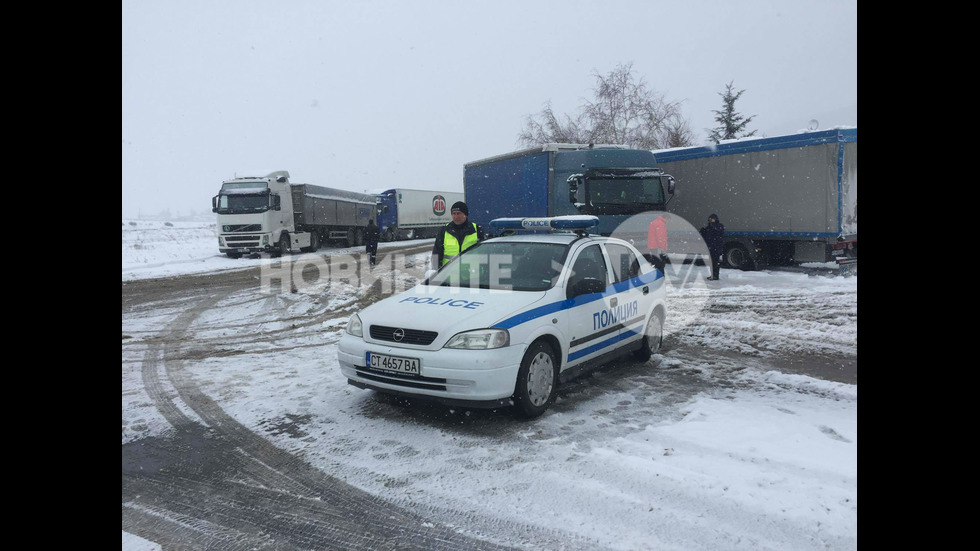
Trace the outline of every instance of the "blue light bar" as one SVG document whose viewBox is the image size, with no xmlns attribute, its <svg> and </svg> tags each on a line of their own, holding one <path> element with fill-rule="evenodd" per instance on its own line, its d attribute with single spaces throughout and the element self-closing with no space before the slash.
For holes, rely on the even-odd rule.
<svg viewBox="0 0 980 551">
<path fill-rule="evenodd" d="M 571 216 L 514 218 L 496 218 L 489 223 L 492 228 L 519 230 L 585 230 L 591 227 L 597 227 L 599 223 L 598 217 L 585 215 L 569 215 Z"/>
</svg>

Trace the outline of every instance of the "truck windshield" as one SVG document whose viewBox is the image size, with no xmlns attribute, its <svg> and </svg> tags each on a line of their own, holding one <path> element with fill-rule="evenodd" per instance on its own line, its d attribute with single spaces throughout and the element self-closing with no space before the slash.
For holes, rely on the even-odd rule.
<svg viewBox="0 0 980 551">
<path fill-rule="evenodd" d="M 522 291 L 543 291 L 552 287 L 560 274 L 567 250 L 567 245 L 551 243 L 511 242 L 485 242 L 476 245 L 447 264 L 427 282 L 427 285 Z"/>
<path fill-rule="evenodd" d="M 660 208 L 664 206 L 664 194 L 660 176 L 645 176 L 639 175 L 627 177 L 621 177 L 600 175 L 588 179 L 589 201 L 594 208 L 592 214 L 632 214 Z"/>
<path fill-rule="evenodd" d="M 269 209 L 270 205 L 269 196 L 266 189 L 262 194 L 246 194 L 242 193 L 228 194 L 223 193 L 219 196 L 218 205 L 218 212 L 224 214 L 235 214 L 261 212 Z"/>
</svg>

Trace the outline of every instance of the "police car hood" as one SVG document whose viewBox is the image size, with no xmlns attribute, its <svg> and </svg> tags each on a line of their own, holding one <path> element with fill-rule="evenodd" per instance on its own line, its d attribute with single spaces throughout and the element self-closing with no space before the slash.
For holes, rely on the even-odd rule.
<svg viewBox="0 0 980 551">
<path fill-rule="evenodd" d="M 545 297 L 547 291 L 510 291 L 446 287 L 420 285 L 414 288 L 376 303 L 358 313 L 364 328 L 364 339 L 369 342 L 380 342 L 371 337 L 371 325 L 389 328 L 435 332 L 439 334 L 428 348 L 441 348 L 449 338 L 462 331 L 494 327 L 533 307 Z"/>
</svg>

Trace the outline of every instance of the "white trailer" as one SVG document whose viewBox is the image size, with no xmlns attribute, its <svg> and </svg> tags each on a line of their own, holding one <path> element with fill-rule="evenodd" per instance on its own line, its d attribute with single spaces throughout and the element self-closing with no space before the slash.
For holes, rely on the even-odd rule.
<svg viewBox="0 0 980 551">
<path fill-rule="evenodd" d="M 439 229 L 452 221 L 450 209 L 455 202 L 464 200 L 464 194 L 460 192 L 434 191 L 400 188 L 385 190 L 377 195 L 378 223 L 382 238 L 386 241 L 410 238 L 416 239 L 433 237 L 438 234 Z"/>
</svg>

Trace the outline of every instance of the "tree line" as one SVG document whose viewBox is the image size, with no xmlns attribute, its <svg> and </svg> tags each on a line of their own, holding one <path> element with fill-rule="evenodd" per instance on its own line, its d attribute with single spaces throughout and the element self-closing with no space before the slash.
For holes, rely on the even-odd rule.
<svg viewBox="0 0 980 551">
<path fill-rule="evenodd" d="M 575 114 L 556 114 L 548 101 L 539 113 L 528 116 L 518 139 L 519 144 L 528 147 L 543 143 L 620 144 L 636 149 L 662 149 L 696 145 L 696 136 L 689 123 L 681 114 L 680 102 L 667 100 L 664 95 L 649 87 L 642 77 L 634 77 L 631 63 L 619 65 L 605 76 L 594 71 L 595 83 L 593 99 L 587 100 Z M 715 143 L 725 140 L 756 135 L 756 131 L 746 129 L 755 116 L 744 117 L 735 109 L 735 103 L 745 91 L 735 89 L 730 81 L 722 95 L 722 109 L 713 111 L 718 127 L 707 129 L 708 139 Z"/>
</svg>

